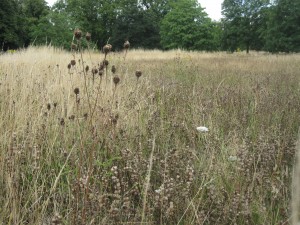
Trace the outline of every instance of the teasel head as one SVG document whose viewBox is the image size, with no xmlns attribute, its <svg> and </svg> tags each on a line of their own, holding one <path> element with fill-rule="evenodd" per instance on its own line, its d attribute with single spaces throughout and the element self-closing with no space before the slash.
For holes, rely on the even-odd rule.
<svg viewBox="0 0 300 225">
<path fill-rule="evenodd" d="M 55 109 L 57 106 L 57 102 L 54 102 L 53 105 Z"/>
<path fill-rule="evenodd" d="M 98 73 L 98 69 L 97 68 L 93 68 L 92 71 L 93 76 L 94 75 Z"/>
<path fill-rule="evenodd" d="M 51 108 L 51 104 L 49 103 L 48 102 L 47 107 L 47 108 L 49 112 Z"/>
<path fill-rule="evenodd" d="M 79 88 L 76 87 L 74 90 L 75 95 L 77 96 L 79 93 Z"/>
<path fill-rule="evenodd" d="M 138 80 L 142 75 L 142 71 L 138 70 L 135 72 L 135 74 Z"/>
<path fill-rule="evenodd" d="M 98 73 L 101 78 L 103 75 L 103 70 L 99 70 L 99 72 Z"/>
<path fill-rule="evenodd" d="M 89 42 L 91 39 L 91 33 L 87 32 L 86 35 L 86 40 Z"/>
<path fill-rule="evenodd" d="M 116 72 L 116 68 L 114 64 L 111 69 L 112 73 L 115 74 Z"/>
<path fill-rule="evenodd" d="M 70 71 L 71 68 L 71 63 L 69 63 L 67 67 Z"/>
<path fill-rule="evenodd" d="M 80 29 L 75 29 L 74 34 L 75 38 L 78 40 L 80 40 L 82 35 L 82 33 Z"/>
<path fill-rule="evenodd" d="M 99 71 L 104 69 L 104 65 L 105 66 L 103 62 L 102 62 L 99 67 Z"/>
<path fill-rule="evenodd" d="M 112 45 L 108 44 L 106 44 L 103 48 L 103 52 L 106 54 L 108 54 L 112 49 Z"/>
<path fill-rule="evenodd" d="M 127 40 L 126 40 L 123 46 L 124 46 L 125 49 L 129 49 L 130 45 L 130 42 Z"/>
<path fill-rule="evenodd" d="M 89 70 L 89 68 L 88 64 L 85 68 L 85 71 L 88 72 Z"/>
<path fill-rule="evenodd" d="M 71 49 L 73 50 L 77 50 L 77 45 L 73 43 L 71 45 Z"/>
<path fill-rule="evenodd" d="M 77 65 L 76 64 L 76 60 L 72 59 L 74 60 L 71 60 L 70 64 L 73 66 Z"/>
<path fill-rule="evenodd" d="M 105 66 L 108 66 L 109 65 L 109 61 L 105 59 L 103 62 L 104 67 Z"/>
<path fill-rule="evenodd" d="M 116 87 L 120 81 L 119 75 L 118 77 L 117 75 L 113 77 L 113 81 L 115 85 Z"/>
</svg>

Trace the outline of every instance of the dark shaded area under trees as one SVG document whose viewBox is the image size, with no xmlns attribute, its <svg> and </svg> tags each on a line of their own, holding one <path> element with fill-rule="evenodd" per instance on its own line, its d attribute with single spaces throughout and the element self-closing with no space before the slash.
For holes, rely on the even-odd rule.
<svg viewBox="0 0 300 225">
<path fill-rule="evenodd" d="M 168 49 L 181 48 L 187 50 L 222 51 L 253 50 L 275 52 L 300 52 L 300 0 L 224 0 L 222 6 L 223 19 L 218 22 L 212 21 L 197 0 L 107 0 L 58 0 L 51 9 L 44 0 L 0 0 L 1 5 L 0 12 L 0 36 L 1 50 L 13 49 L 35 45 L 45 45 L 49 44 L 69 50 L 75 28 L 79 28 L 85 32 L 91 32 L 93 47 L 100 49 L 108 40 L 115 50 L 121 49 L 125 40 L 129 40 L 134 48 L 155 49 Z"/>
</svg>

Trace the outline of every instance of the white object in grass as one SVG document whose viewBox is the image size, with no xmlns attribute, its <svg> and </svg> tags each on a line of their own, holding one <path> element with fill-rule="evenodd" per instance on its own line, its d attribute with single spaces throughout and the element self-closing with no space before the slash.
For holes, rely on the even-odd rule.
<svg viewBox="0 0 300 225">
<path fill-rule="evenodd" d="M 208 132 L 209 131 L 207 127 L 201 126 L 200 126 L 196 128 L 198 130 L 196 131 L 203 132 Z"/>
</svg>

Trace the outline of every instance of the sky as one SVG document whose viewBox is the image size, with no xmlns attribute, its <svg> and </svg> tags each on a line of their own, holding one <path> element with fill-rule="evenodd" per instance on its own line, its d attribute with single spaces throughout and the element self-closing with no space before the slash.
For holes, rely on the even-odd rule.
<svg viewBox="0 0 300 225">
<path fill-rule="evenodd" d="M 214 20 L 220 20 L 221 16 L 221 2 L 222 4 L 223 0 L 198 0 L 202 7 L 206 9 L 205 10 L 211 19 L 212 18 Z M 55 1 L 56 3 L 56 0 L 46 0 L 51 7 Z"/>
</svg>

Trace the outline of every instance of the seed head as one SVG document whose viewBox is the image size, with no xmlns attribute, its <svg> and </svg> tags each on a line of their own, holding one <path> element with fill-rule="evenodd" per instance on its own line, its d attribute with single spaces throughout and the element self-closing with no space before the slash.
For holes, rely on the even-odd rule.
<svg viewBox="0 0 300 225">
<path fill-rule="evenodd" d="M 71 49 L 74 50 L 78 49 L 77 48 L 77 45 L 73 43 L 71 45 Z"/>
<path fill-rule="evenodd" d="M 75 95 L 78 95 L 79 93 L 79 88 L 75 88 L 74 91 Z"/>
<path fill-rule="evenodd" d="M 76 64 L 76 60 L 72 59 L 74 60 L 71 60 L 70 64 L 73 66 L 77 65 Z"/>
<path fill-rule="evenodd" d="M 135 72 L 136 77 L 138 78 L 142 76 L 142 71 L 138 70 Z"/>
<path fill-rule="evenodd" d="M 47 105 L 47 109 L 50 110 L 51 108 L 51 104 L 49 102 Z"/>
<path fill-rule="evenodd" d="M 99 73 L 98 73 L 100 77 L 103 75 L 103 70 L 99 70 Z"/>
<path fill-rule="evenodd" d="M 67 67 L 69 69 L 71 69 L 71 63 L 69 63 Z"/>
<path fill-rule="evenodd" d="M 60 121 L 60 125 L 62 126 L 66 125 L 65 124 L 64 118 L 61 118 Z"/>
<path fill-rule="evenodd" d="M 92 73 L 93 75 L 98 73 L 98 69 L 97 68 L 93 68 L 92 71 Z"/>
<path fill-rule="evenodd" d="M 91 40 L 91 35 L 88 31 L 86 34 L 86 40 L 89 41 Z"/>
<path fill-rule="evenodd" d="M 80 40 L 82 35 L 82 33 L 80 29 L 76 29 L 74 32 L 74 35 L 77 40 Z"/>
<path fill-rule="evenodd" d="M 105 59 L 103 62 L 104 65 L 107 66 L 109 65 L 109 61 Z"/>
<path fill-rule="evenodd" d="M 106 44 L 103 48 L 103 50 L 105 54 L 109 53 L 112 49 L 112 45 L 108 44 Z"/>
<path fill-rule="evenodd" d="M 130 46 L 130 42 L 127 40 L 126 40 L 123 46 L 124 46 L 125 49 L 128 49 Z"/>
<path fill-rule="evenodd" d="M 112 73 L 115 74 L 116 70 L 116 68 L 114 64 L 111 69 Z"/>
<path fill-rule="evenodd" d="M 85 68 L 85 71 L 88 72 L 89 70 L 89 68 L 88 64 Z"/>
<path fill-rule="evenodd" d="M 54 108 L 58 107 L 57 106 L 57 102 L 53 103 Z"/>
<path fill-rule="evenodd" d="M 113 81 L 116 86 L 120 81 L 120 79 L 117 75 L 113 77 Z"/>
</svg>

